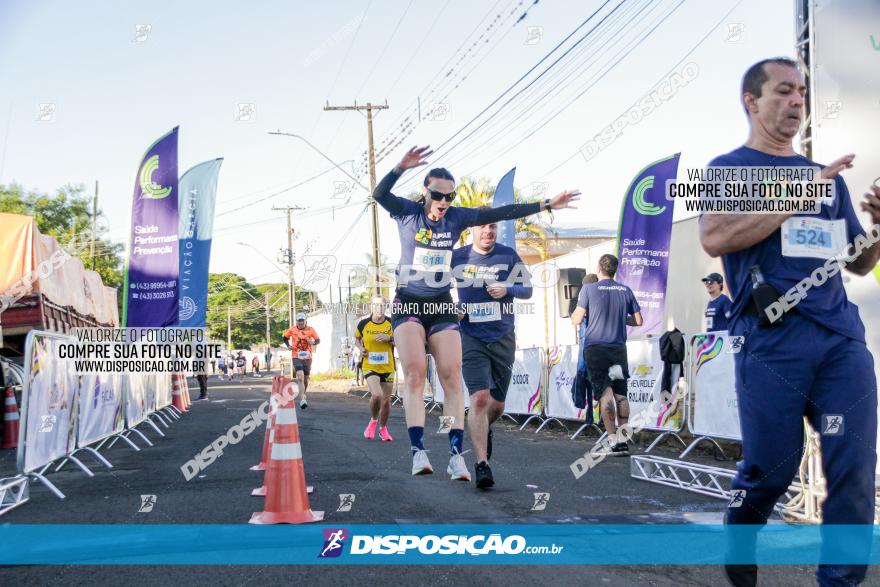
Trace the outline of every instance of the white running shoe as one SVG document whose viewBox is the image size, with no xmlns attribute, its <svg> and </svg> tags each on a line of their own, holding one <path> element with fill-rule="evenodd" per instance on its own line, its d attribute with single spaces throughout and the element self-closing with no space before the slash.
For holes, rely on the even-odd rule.
<svg viewBox="0 0 880 587">
<path fill-rule="evenodd" d="M 412 476 L 413 475 L 433 474 L 433 470 L 428 459 L 427 452 L 426 450 L 416 450 L 413 454 Z"/>
<path fill-rule="evenodd" d="M 447 469 L 447 473 L 450 475 L 452 480 L 470 481 L 471 477 L 462 455 L 460 454 L 456 454 L 451 456 Z"/>
</svg>

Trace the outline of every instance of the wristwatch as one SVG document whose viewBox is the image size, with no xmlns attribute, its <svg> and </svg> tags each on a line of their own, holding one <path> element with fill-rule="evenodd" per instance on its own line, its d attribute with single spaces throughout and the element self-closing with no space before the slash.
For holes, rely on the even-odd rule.
<svg viewBox="0 0 880 587">
<path fill-rule="evenodd" d="M 550 211 L 552 211 L 551 202 L 550 198 L 547 198 L 544 200 L 545 210 Z"/>
</svg>

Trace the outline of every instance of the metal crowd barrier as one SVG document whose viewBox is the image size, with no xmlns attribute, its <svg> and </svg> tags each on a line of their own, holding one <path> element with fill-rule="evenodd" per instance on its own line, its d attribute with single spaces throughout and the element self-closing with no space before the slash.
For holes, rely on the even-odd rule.
<svg viewBox="0 0 880 587">
<path fill-rule="evenodd" d="M 149 446 L 153 444 L 135 427 L 146 422 L 158 433 L 164 435 L 151 419 L 155 418 L 167 427 L 170 413 L 181 414 L 172 406 L 156 406 L 155 387 L 149 395 L 152 403 L 144 406 L 139 418 L 130 421 L 128 405 L 132 399 L 130 387 L 132 377 L 127 374 L 120 376 L 119 398 L 112 410 L 122 410 L 124 424 L 114 423 L 111 429 L 86 438 L 80 427 L 83 420 L 79 402 L 101 400 L 81 396 L 82 377 L 70 372 L 61 371 L 53 359 L 51 346 L 61 341 L 68 342 L 75 341 L 71 337 L 53 332 L 31 331 L 26 338 L 25 359 L 18 447 L 16 456 L 18 476 L 0 481 L 0 514 L 27 500 L 27 482 L 31 480 L 39 481 L 61 500 L 66 497 L 47 477 L 51 466 L 57 471 L 70 461 L 92 478 L 95 474 L 75 455 L 84 451 L 108 468 L 114 467 L 98 450 L 106 446 L 111 448 L 120 438 L 136 451 L 140 450 L 127 436 L 137 433 Z M 155 380 L 159 377 L 172 377 L 167 373 L 150 376 Z"/>
</svg>

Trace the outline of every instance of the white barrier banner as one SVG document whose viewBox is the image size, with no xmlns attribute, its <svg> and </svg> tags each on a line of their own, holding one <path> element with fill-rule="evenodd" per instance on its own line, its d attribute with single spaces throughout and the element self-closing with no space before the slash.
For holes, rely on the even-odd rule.
<svg viewBox="0 0 880 587">
<path fill-rule="evenodd" d="M 542 356 L 542 350 L 538 348 L 517 349 L 513 366 L 511 381 L 507 393 L 505 403 L 505 413 L 517 415 L 540 415 L 543 407 L 542 402 L 544 362 Z"/>
<path fill-rule="evenodd" d="M 82 375 L 80 381 L 77 446 L 81 447 L 123 430 L 124 420 L 122 411 L 123 399 L 123 374 L 117 373 L 95 373 Z"/>
<path fill-rule="evenodd" d="M 568 420 L 586 421 L 586 410 L 575 408 L 571 395 L 572 384 L 576 375 L 579 352 L 579 345 L 569 345 L 551 348 L 549 355 L 550 369 L 547 396 L 547 404 L 545 408 L 545 416 Z"/>
<path fill-rule="evenodd" d="M 24 451 L 23 459 L 19 457 L 19 463 L 26 472 L 33 471 L 74 450 L 76 428 L 75 424 L 78 378 L 58 357 L 57 346 L 67 340 L 35 334 L 30 337 L 30 363 L 27 375 L 26 424 L 24 443 L 19 446 L 19 451 Z"/>
<path fill-rule="evenodd" d="M 734 357 L 731 351 L 731 339 L 725 331 L 694 336 L 691 343 L 692 389 L 694 422 L 692 431 L 695 435 L 719 437 L 741 440 L 738 406 L 735 385 Z"/>
<path fill-rule="evenodd" d="M 429 363 L 429 369 L 428 374 L 429 382 L 433 390 L 433 401 L 442 404 L 444 403 L 445 394 L 436 369 L 436 364 L 432 357 Z M 470 407 L 470 395 L 462 375 L 461 380 L 461 387 L 464 398 L 465 409 Z"/>
<path fill-rule="evenodd" d="M 165 374 L 155 373 L 149 373 L 145 375 L 144 402 L 143 404 L 145 417 L 156 411 L 156 397 L 158 377 Z"/>
<path fill-rule="evenodd" d="M 172 373 L 157 373 L 156 390 L 156 409 L 159 410 L 172 404 Z"/>
<path fill-rule="evenodd" d="M 657 430 L 680 430 L 684 404 L 681 400 L 671 405 L 662 405 L 662 382 L 663 362 L 660 355 L 659 338 L 627 341 L 627 356 L 630 379 L 627 387 L 631 421 L 642 421 L 642 413 L 648 411 L 654 401 L 656 406 L 661 406 L 658 415 L 647 422 L 643 428 Z M 673 385 L 679 380 L 679 370 L 676 366 L 671 379 Z"/>
<path fill-rule="evenodd" d="M 129 373 L 123 375 L 127 392 L 125 406 L 125 422 L 127 428 L 131 428 L 141 423 L 146 417 L 148 413 L 147 408 L 146 399 L 148 383 L 146 373 Z"/>
</svg>

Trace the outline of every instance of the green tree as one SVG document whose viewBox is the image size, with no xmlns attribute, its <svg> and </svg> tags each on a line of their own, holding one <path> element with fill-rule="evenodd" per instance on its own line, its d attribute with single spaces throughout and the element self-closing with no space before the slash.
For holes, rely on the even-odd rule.
<svg viewBox="0 0 880 587">
<path fill-rule="evenodd" d="M 227 318 L 232 322 L 231 335 L 233 348 L 248 348 L 254 345 L 264 345 L 266 341 L 266 295 L 268 292 L 270 341 L 272 346 L 284 345 L 281 336 L 288 327 L 288 287 L 286 283 L 279 283 L 255 285 L 248 282 L 242 277 L 234 273 L 210 274 L 208 286 L 207 326 L 211 339 L 227 342 Z M 311 293 L 297 288 L 295 294 L 298 309 L 305 309 L 311 302 Z"/>
</svg>

